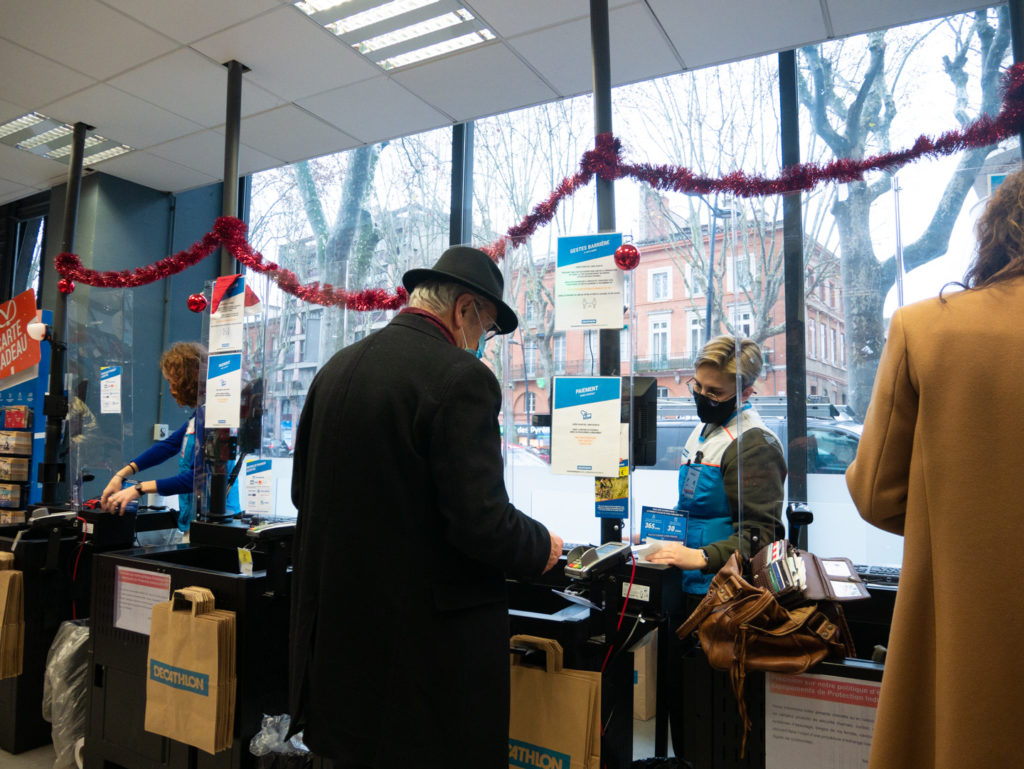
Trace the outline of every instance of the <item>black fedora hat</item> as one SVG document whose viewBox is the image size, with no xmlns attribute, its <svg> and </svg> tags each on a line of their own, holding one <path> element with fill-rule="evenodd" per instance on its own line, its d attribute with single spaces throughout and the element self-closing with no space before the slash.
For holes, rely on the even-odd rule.
<svg viewBox="0 0 1024 769">
<path fill-rule="evenodd" d="M 518 320 L 516 314 L 502 299 L 504 283 L 501 272 L 493 260 L 481 250 L 465 246 L 455 246 L 446 250 L 432 268 L 420 268 L 407 271 L 403 276 L 403 285 L 410 294 L 418 284 L 428 280 L 444 282 L 455 282 L 465 286 L 494 303 L 497 309 L 496 323 L 500 334 L 510 333 L 518 327 Z"/>
</svg>

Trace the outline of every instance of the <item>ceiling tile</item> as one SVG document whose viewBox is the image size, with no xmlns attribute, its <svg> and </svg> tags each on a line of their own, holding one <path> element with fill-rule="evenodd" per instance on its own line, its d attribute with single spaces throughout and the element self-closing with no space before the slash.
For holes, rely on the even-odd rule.
<svg viewBox="0 0 1024 769">
<path fill-rule="evenodd" d="M 0 72 L 19 74 L 0 77 L 0 99 L 23 107 L 22 112 L 28 112 L 54 100 L 92 85 L 95 81 L 88 77 L 42 57 L 0 38 Z"/>
<path fill-rule="evenodd" d="M 103 79 L 167 52 L 178 46 L 175 42 L 147 28 L 95 0 L 4 0 L 2 35 L 57 62 L 99 79 Z"/>
<path fill-rule="evenodd" d="M 0 205 L 19 200 L 44 190 L 47 187 L 29 187 L 0 178 Z"/>
<path fill-rule="evenodd" d="M 746 58 L 799 46 L 827 37 L 827 32 L 819 0 L 775 0 L 769 3 L 758 0 L 717 0 L 711 13 L 705 0 L 648 0 L 686 67 L 694 68 Z"/>
<path fill-rule="evenodd" d="M 19 117 L 24 114 L 27 110 L 21 106 L 6 101 L 0 100 L 0 123 L 4 123 L 15 118 Z"/>
<path fill-rule="evenodd" d="M 225 137 L 223 133 L 215 130 L 207 130 L 148 149 L 151 154 L 208 174 L 216 170 L 218 176 L 223 176 L 223 170 L 225 154 Z M 242 141 L 239 147 L 239 174 L 244 176 L 254 171 L 281 165 L 282 161 L 278 158 L 268 156 L 249 147 Z"/>
<path fill-rule="evenodd" d="M 246 76 L 248 80 L 289 101 L 325 91 L 379 75 L 382 71 L 297 9 L 289 5 L 197 42 L 192 47 L 214 60 L 221 62 L 233 59 L 241 62 L 252 70 Z"/>
<path fill-rule="evenodd" d="M 182 43 L 187 44 L 245 21 L 280 5 L 280 0 L 214 0 L 174 0 L 170 2 L 154 2 L 150 0 L 103 0 L 108 4 L 143 23 Z"/>
<path fill-rule="evenodd" d="M 136 151 L 107 160 L 95 166 L 96 170 L 134 182 L 159 191 L 178 192 L 220 182 L 220 179 L 142 151 Z"/>
<path fill-rule="evenodd" d="M 956 0 L 901 0 L 897 4 L 886 0 L 859 0 L 855 4 L 844 1 L 827 0 L 827 5 L 836 36 L 847 36 L 883 28 L 936 18 L 962 12 L 964 3 Z"/>
<path fill-rule="evenodd" d="M 52 118 L 73 124 L 80 121 L 95 127 L 95 132 L 106 138 L 127 144 L 138 150 L 176 137 L 201 130 L 202 126 L 110 86 L 101 84 L 81 91 L 45 106 L 43 112 Z"/>
<path fill-rule="evenodd" d="M 268 155 L 279 158 L 288 163 L 345 150 L 360 145 L 358 141 L 306 112 L 293 106 L 285 106 L 243 120 L 240 130 L 246 144 Z"/>
<path fill-rule="evenodd" d="M 224 123 L 226 114 L 227 68 L 190 49 L 182 49 L 113 79 L 109 82 L 118 88 L 205 127 L 211 127 Z M 262 112 L 282 104 L 282 100 L 253 84 L 248 73 L 243 75 L 242 98 L 242 116 Z"/>
<path fill-rule="evenodd" d="M 644 4 L 634 4 L 610 11 L 610 56 L 612 85 L 619 85 L 679 71 L 680 64 L 652 15 Z M 509 44 L 521 53 L 554 86 L 561 96 L 572 96 L 593 91 L 593 65 L 589 19 L 586 18 L 509 40 Z M 643 57 L 635 55 L 638 50 L 644 51 Z"/>
<path fill-rule="evenodd" d="M 41 156 L 5 145 L 0 144 L 0 176 L 12 182 L 38 188 L 50 187 L 52 182 L 66 181 L 67 173 L 67 164 L 48 159 Z"/>
<path fill-rule="evenodd" d="M 374 143 L 384 139 L 416 133 L 452 123 L 451 119 L 435 110 L 401 86 L 384 76 L 298 100 L 298 105 L 327 121 L 361 142 Z"/>
<path fill-rule="evenodd" d="M 506 38 L 562 24 L 570 20 L 589 19 L 590 4 L 589 0 L 520 0 L 513 2 L 506 0 L 464 0 L 464 5 L 468 8 L 479 18 L 485 21 L 495 34 Z M 637 0 L 610 0 L 609 5 L 612 9 L 625 5 L 638 4 Z"/>
<path fill-rule="evenodd" d="M 430 104 L 459 121 L 463 121 L 552 100 L 559 96 L 533 72 L 520 61 L 504 43 L 496 41 L 393 73 L 391 77 Z"/>
</svg>

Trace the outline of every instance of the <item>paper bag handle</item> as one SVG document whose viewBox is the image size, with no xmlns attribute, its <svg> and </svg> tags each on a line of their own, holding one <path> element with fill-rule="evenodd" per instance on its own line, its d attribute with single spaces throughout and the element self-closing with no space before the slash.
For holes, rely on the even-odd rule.
<svg viewBox="0 0 1024 769">
<path fill-rule="evenodd" d="M 523 646 L 536 649 L 545 652 L 547 672 L 560 672 L 563 668 L 563 648 L 557 640 L 524 634 L 511 636 L 510 646 Z M 513 664 L 522 664 L 520 660 L 513 657 Z"/>
<path fill-rule="evenodd" d="M 207 588 L 196 586 L 191 586 L 174 591 L 172 599 L 172 611 L 190 611 L 193 616 L 204 614 L 214 609 L 214 597 L 212 592 Z"/>
</svg>

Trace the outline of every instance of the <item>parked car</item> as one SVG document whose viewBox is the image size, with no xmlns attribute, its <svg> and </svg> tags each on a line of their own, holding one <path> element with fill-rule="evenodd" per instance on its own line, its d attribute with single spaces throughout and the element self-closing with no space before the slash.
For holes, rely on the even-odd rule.
<svg viewBox="0 0 1024 769">
<path fill-rule="evenodd" d="M 292 450 L 284 440 L 267 437 L 263 439 L 263 448 L 262 453 L 267 456 L 276 457 L 282 457 L 291 455 Z"/>
<path fill-rule="evenodd" d="M 844 408 L 826 404 L 809 404 L 807 420 L 808 474 L 843 474 L 855 455 L 863 427 Z M 655 469 L 674 470 L 678 469 L 683 446 L 694 428 L 699 422 L 692 401 L 680 403 L 678 398 L 659 403 L 658 428 L 658 459 Z M 766 425 L 781 441 L 788 458 L 790 444 L 785 399 L 776 397 L 759 399 L 755 397 L 751 399 Z"/>
</svg>

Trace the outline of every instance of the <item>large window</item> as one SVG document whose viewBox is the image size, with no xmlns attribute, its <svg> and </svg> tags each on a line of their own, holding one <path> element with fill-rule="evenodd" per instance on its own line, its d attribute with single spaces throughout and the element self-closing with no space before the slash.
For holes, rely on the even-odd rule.
<svg viewBox="0 0 1024 769">
<path fill-rule="evenodd" d="M 296 273 L 300 283 L 321 282 L 355 291 L 376 287 L 394 293 L 407 269 L 431 265 L 447 245 L 450 201 L 450 128 L 305 161 L 253 176 L 249 236 L 253 246 L 267 258 Z M 250 283 L 261 297 L 264 314 L 249 321 L 259 328 L 246 335 L 246 356 L 265 376 L 263 452 L 273 455 L 276 513 L 292 512 L 288 491 L 295 427 L 314 373 L 335 351 L 385 325 L 394 313 L 345 311 L 300 301 L 258 276 L 250 274 Z"/>
<path fill-rule="evenodd" d="M 823 555 L 846 555 L 859 562 L 899 563 L 900 549 L 885 535 L 863 527 L 846 493 L 841 470 L 856 442 L 892 311 L 897 305 L 934 295 L 944 283 L 961 278 L 973 249 L 972 220 L 989 190 L 988 180 L 1020 160 L 1009 144 L 916 163 L 897 172 L 873 173 L 847 184 L 826 183 L 802 194 L 803 284 L 787 288 L 802 292 L 806 308 L 803 338 L 809 403 L 807 446 L 816 443 L 815 461 L 789 475 L 804 475 L 815 522 L 810 529 L 812 548 Z M 709 338 L 724 334 L 754 338 L 766 355 L 755 390 L 785 412 L 787 360 L 781 197 L 676 194 L 624 179 L 615 186 L 616 227 L 642 250 L 641 266 L 632 275 L 620 344 L 621 372 L 654 375 L 664 408 L 689 409 L 685 382 L 693 373 L 693 358 Z M 252 236 L 256 247 L 307 281 L 394 290 L 406 268 L 431 264 L 447 243 L 450 131 L 437 131 L 261 174 L 254 181 Z M 862 158 L 911 145 L 919 134 L 935 136 L 999 108 L 999 68 L 1009 63 L 1009 12 L 1003 7 L 825 43 L 796 52 L 802 161 L 825 164 L 837 158 Z M 780 173 L 778 56 L 773 55 L 624 86 L 613 93 L 613 124 L 631 160 L 684 167 L 714 179 L 733 171 L 770 177 Z M 600 373 L 600 332 L 555 330 L 554 268 L 559 236 L 597 232 L 594 184 L 561 202 L 553 220 L 522 241 L 505 242 L 506 293 L 523 321 L 514 339 L 498 338 L 485 356 L 505 388 L 504 434 L 535 448 L 547 448 L 526 419 L 549 407 L 554 376 Z M 593 101 L 580 97 L 476 121 L 472 244 L 495 244 L 577 169 L 582 154 L 593 146 Z M 345 313 L 300 305 L 268 289 L 267 358 L 275 362 L 269 399 L 269 429 L 275 438 L 288 435 L 315 368 L 336 349 L 386 324 L 390 313 Z M 679 494 L 673 459 L 683 444 L 677 419 L 662 469 L 637 471 L 633 505 L 673 506 Z M 569 509 L 561 492 L 534 486 L 515 490 L 512 499 L 544 520 L 544 510 Z M 554 526 L 565 537 L 583 542 L 595 539 L 591 484 L 574 492 L 590 496 L 578 530 Z M 772 427 L 790 451 L 787 416 L 773 417 Z M 356 163 L 373 171 L 362 187 L 350 172 Z"/>
<path fill-rule="evenodd" d="M 974 249 L 972 223 L 988 190 L 987 179 L 1010 164 L 1019 165 L 1019 150 L 999 146 L 967 151 L 950 157 L 918 161 L 893 173 L 867 173 L 862 181 L 826 186 L 804 196 L 804 231 L 807 260 L 807 390 L 836 405 L 848 404 L 852 419 L 830 418 L 808 426 L 809 445 L 817 450 L 808 459 L 808 498 L 816 519 L 808 530 L 810 547 L 821 554 L 841 554 L 861 563 L 900 565 L 903 540 L 863 524 L 850 500 L 841 474 L 853 456 L 859 426 L 867 407 L 892 311 L 900 304 L 935 296 L 945 283 L 961 279 Z M 825 163 L 840 157 L 861 158 L 912 145 L 916 137 L 957 129 L 1000 106 L 999 70 L 1010 63 L 1009 11 L 1003 7 L 829 42 L 797 52 L 801 117 L 802 160 Z"/>
</svg>

